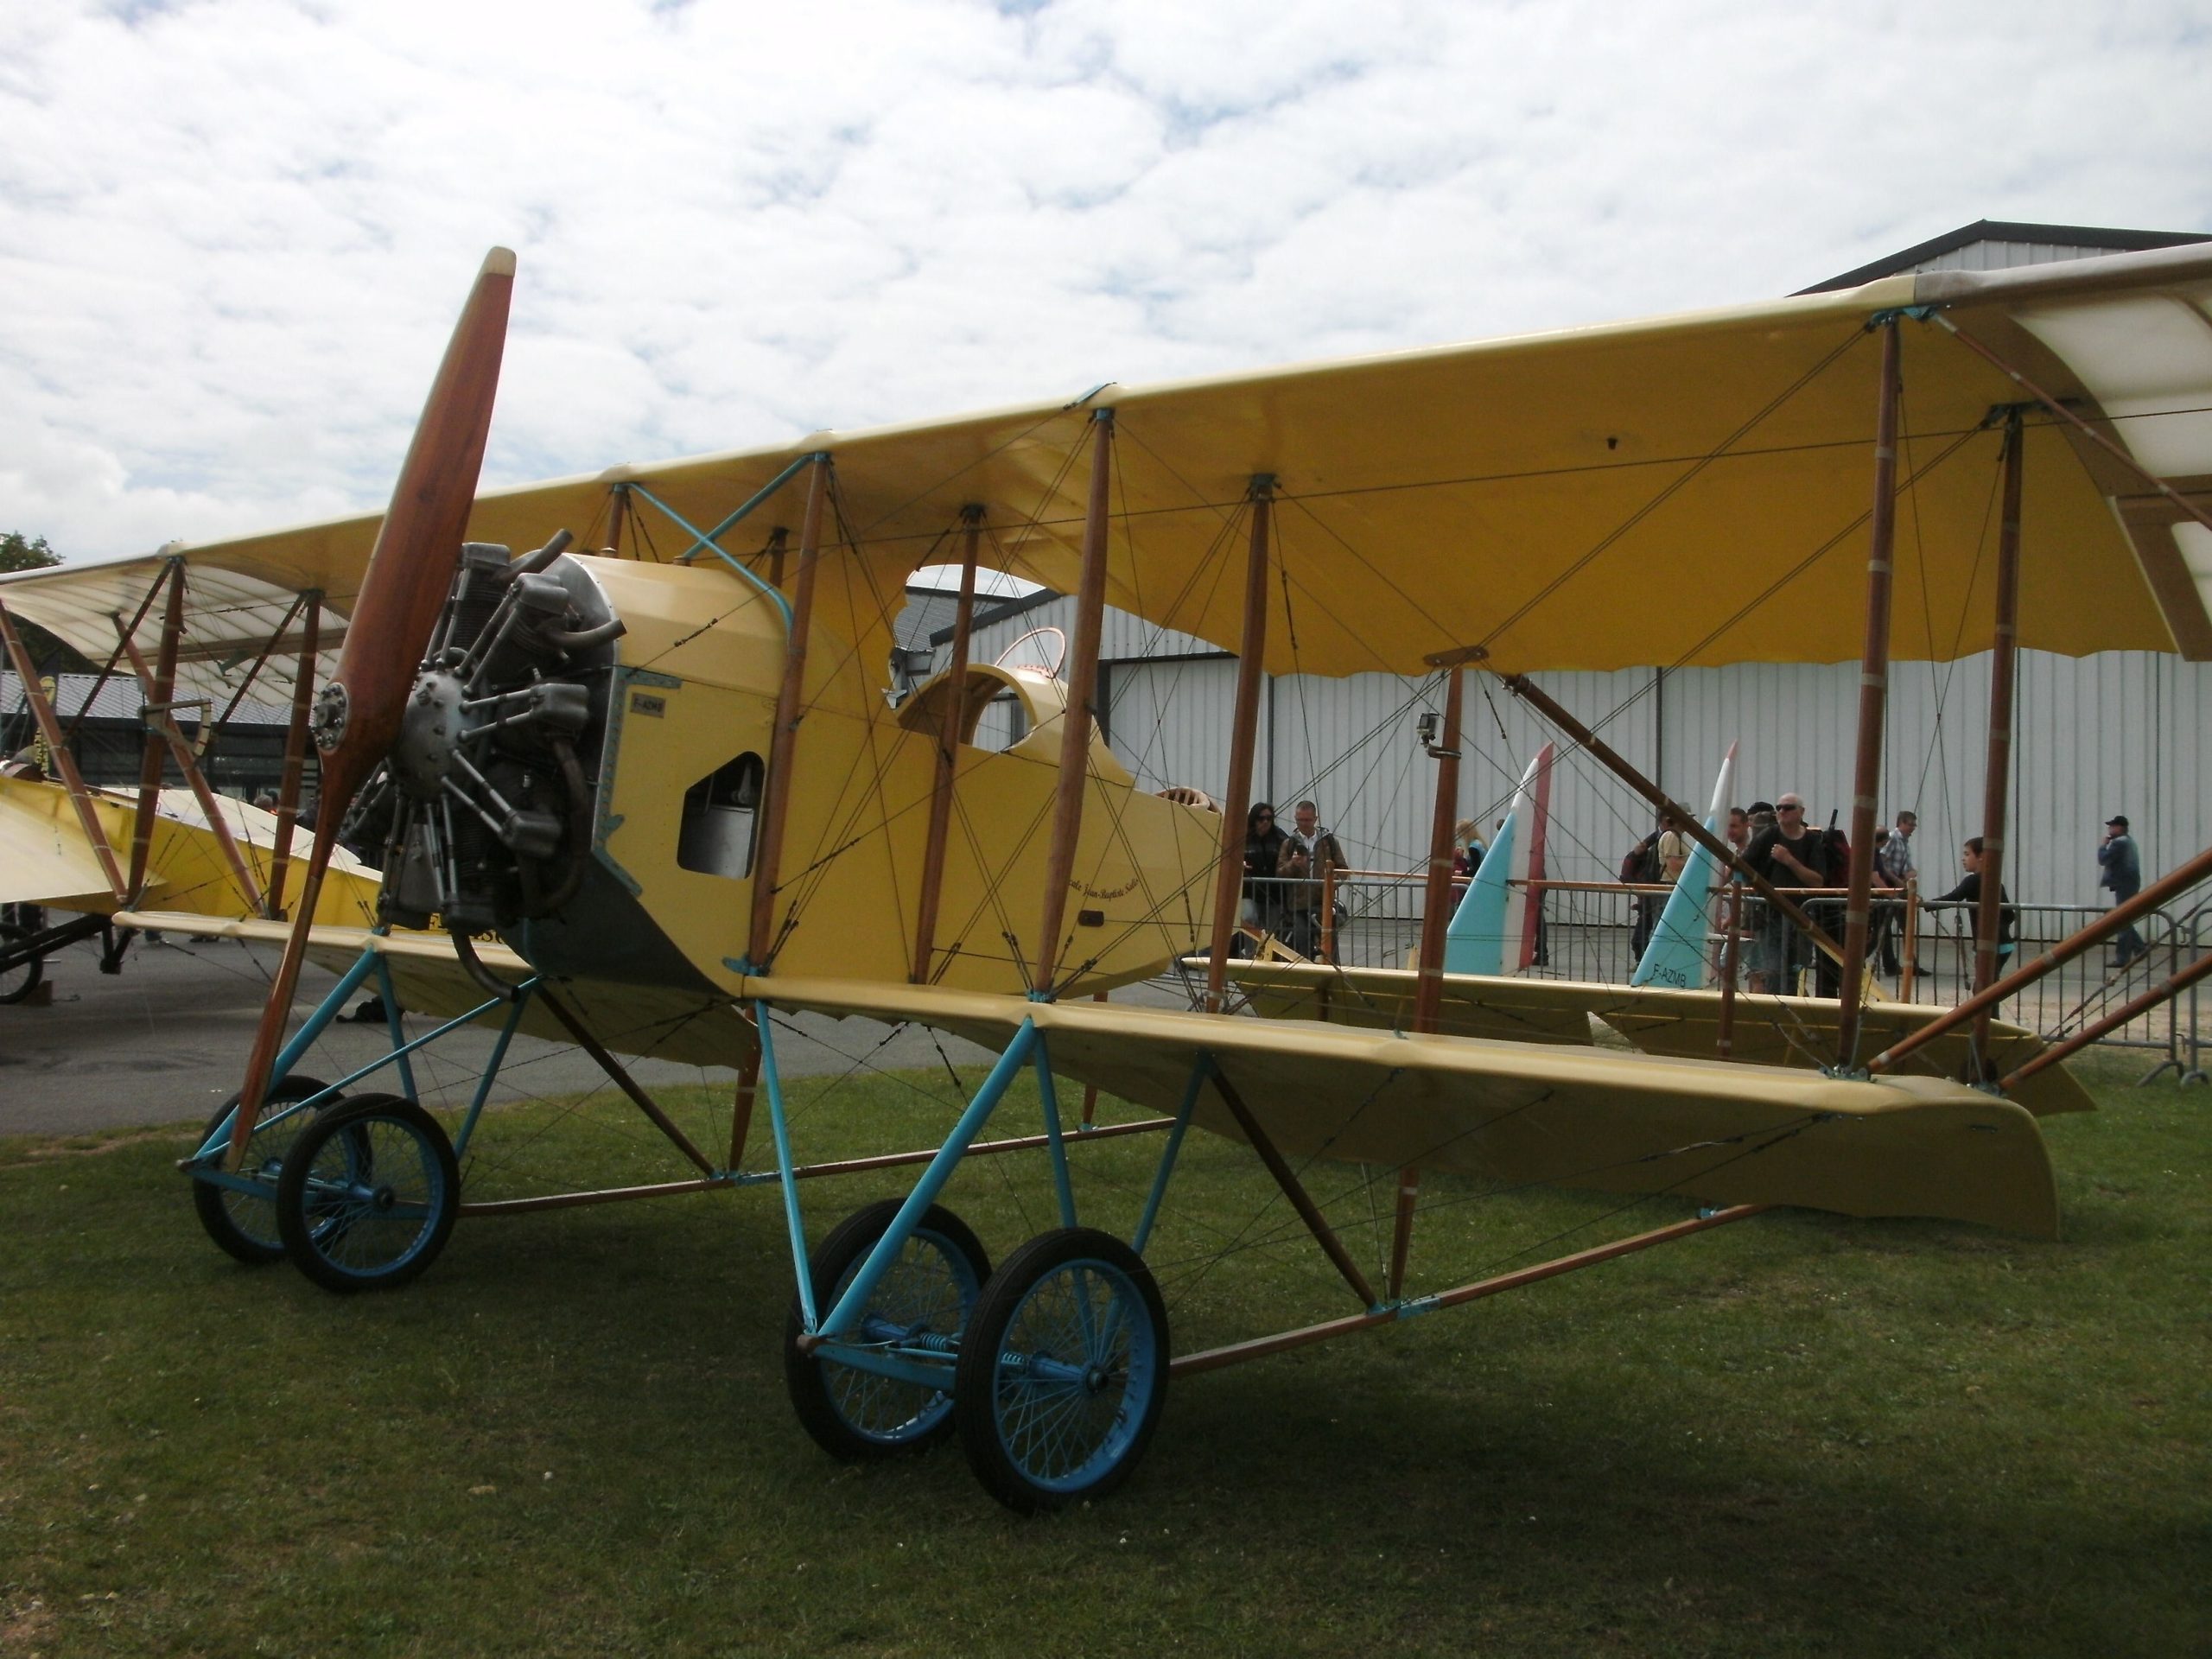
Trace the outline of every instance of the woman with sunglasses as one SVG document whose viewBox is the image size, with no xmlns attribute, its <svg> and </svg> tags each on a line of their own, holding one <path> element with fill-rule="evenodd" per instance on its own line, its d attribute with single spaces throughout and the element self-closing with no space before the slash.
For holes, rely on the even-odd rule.
<svg viewBox="0 0 2212 1659">
<path fill-rule="evenodd" d="M 1278 862 L 1288 836 L 1275 826 L 1274 808 L 1267 802 L 1257 802 L 1249 808 L 1245 843 L 1243 895 L 1248 902 L 1247 918 L 1264 933 L 1280 935 L 1282 931 L 1282 885 L 1277 875 Z"/>
</svg>

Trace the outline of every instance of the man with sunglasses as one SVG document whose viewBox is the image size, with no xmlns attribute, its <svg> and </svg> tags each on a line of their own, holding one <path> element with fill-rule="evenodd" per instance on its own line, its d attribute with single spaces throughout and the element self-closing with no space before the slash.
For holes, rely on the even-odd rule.
<svg viewBox="0 0 2212 1659">
<path fill-rule="evenodd" d="M 1826 838 L 1808 828 L 1802 796 L 1789 791 L 1776 801 L 1776 825 L 1756 835 L 1745 855 L 1747 863 L 1778 889 L 1815 888 L 1828 885 Z M 1808 955 L 1803 937 L 1784 915 L 1770 906 L 1761 918 L 1751 968 L 1749 989 L 1789 995 L 1796 993 L 1799 973 Z"/>
<path fill-rule="evenodd" d="M 1302 799 L 1294 807 L 1293 831 L 1287 836 L 1280 850 L 1277 866 L 1286 941 L 1293 950 L 1309 958 L 1319 957 L 1321 931 L 1319 909 L 1329 869 L 1347 868 L 1340 846 L 1332 832 L 1319 824 L 1316 802 Z"/>
</svg>

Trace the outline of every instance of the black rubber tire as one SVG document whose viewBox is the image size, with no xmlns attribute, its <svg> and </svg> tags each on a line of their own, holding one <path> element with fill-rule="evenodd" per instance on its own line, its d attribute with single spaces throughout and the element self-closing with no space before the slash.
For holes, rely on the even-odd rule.
<svg viewBox="0 0 2212 1659">
<path fill-rule="evenodd" d="M 1094 1229 L 1070 1228 L 1042 1234 L 1014 1250 L 985 1287 L 963 1338 L 955 1384 L 955 1417 L 964 1450 L 978 1479 L 1003 1505 L 1033 1515 L 1104 1496 L 1126 1480 L 1144 1455 L 1165 1402 L 1169 1352 L 1167 1319 L 1157 1285 L 1140 1255 L 1122 1241 Z M 1039 1375 L 1039 1363 L 1053 1365 L 1063 1376 Z"/>
<path fill-rule="evenodd" d="M 18 1003 L 29 996 L 43 979 L 43 957 L 34 957 L 25 963 L 0 973 L 0 1006 Z M 14 944 L 30 937 L 26 930 L 12 925 L 0 926 L 0 944 Z"/>
<path fill-rule="evenodd" d="M 246 1266 L 262 1266 L 281 1260 L 286 1255 L 274 1207 L 274 1186 L 289 1148 L 307 1126 L 308 1116 L 302 1113 L 267 1132 L 257 1126 L 240 1173 L 265 1179 L 270 1186 L 267 1198 L 257 1198 L 196 1179 L 191 1183 L 194 1207 L 203 1229 L 217 1246 Z M 302 1074 L 291 1073 L 270 1084 L 259 1116 L 264 1120 L 284 1106 L 321 1092 L 327 1084 Z M 222 1126 L 237 1105 L 240 1096 L 233 1094 L 211 1117 L 199 1141 L 202 1146 Z M 316 1116 L 344 1102 L 341 1095 L 317 1109 Z"/>
<path fill-rule="evenodd" d="M 784 1346 L 786 1387 L 798 1421 L 818 1446 L 842 1461 L 868 1461 L 913 1453 L 938 1443 L 954 1431 L 950 1395 L 864 1372 L 802 1352 L 803 1314 L 795 1295 L 787 1314 Z M 991 1272 L 987 1253 L 970 1229 L 953 1211 L 933 1205 L 925 1212 L 905 1254 L 880 1284 L 872 1313 L 908 1330 L 924 1325 L 933 1337 L 957 1338 Z M 841 1221 L 812 1252 L 809 1265 L 818 1315 L 826 1317 L 842 1288 L 902 1207 L 897 1199 L 867 1205 Z"/>
<path fill-rule="evenodd" d="M 276 1212 L 286 1254 L 308 1279 L 337 1294 L 397 1287 L 421 1274 L 442 1252 L 458 1213 L 461 1185 L 457 1161 L 444 1128 L 423 1108 L 398 1096 L 367 1094 L 315 1118 L 295 1143 L 277 1182 Z"/>
</svg>

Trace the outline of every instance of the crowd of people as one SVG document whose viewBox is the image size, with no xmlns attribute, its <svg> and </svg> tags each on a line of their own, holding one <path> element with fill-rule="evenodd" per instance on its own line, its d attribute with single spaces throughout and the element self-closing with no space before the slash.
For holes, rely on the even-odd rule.
<svg viewBox="0 0 2212 1659">
<path fill-rule="evenodd" d="M 1809 823 L 1802 796 L 1791 791 L 1773 801 L 1729 808 L 1726 839 L 1745 865 L 1785 895 L 1807 892 L 1800 908 L 1834 938 L 1840 938 L 1844 903 L 1834 892 L 1848 885 L 1852 848 L 1833 817 L 1825 828 Z M 1837 995 L 1839 966 L 1777 906 L 1766 906 L 1750 937 L 1745 967 L 1746 988 L 1755 991 L 1793 992 L 1803 988 L 1825 997 Z M 1870 915 L 1869 957 L 1886 976 L 1900 974 L 1904 891 L 1918 873 L 1913 845 L 1918 817 L 1908 809 L 1873 833 L 1872 879 L 1877 897 Z M 2140 858 L 2125 815 L 2109 818 L 2097 854 L 2101 888 L 2110 891 L 2115 906 L 2133 897 L 2141 887 Z M 1680 823 L 1669 817 L 1629 854 L 1640 865 L 1633 875 L 1624 861 L 1621 879 L 1672 884 L 1687 859 L 1689 847 Z M 1980 905 L 1987 854 L 1983 836 L 1973 836 L 1962 843 L 1960 877 L 1945 892 L 1922 894 L 1920 902 L 1931 907 L 1956 906 L 1970 916 Z M 2000 969 L 2015 952 L 2018 912 L 1999 880 L 1998 954 Z M 2113 969 L 2123 969 L 2148 954 L 2143 938 L 2130 926 L 2117 935 Z M 1656 921 L 1659 902 L 1656 896 L 1639 895 L 1634 950 L 1640 954 Z M 1802 983 L 1809 967 L 1814 982 Z"/>
<path fill-rule="evenodd" d="M 1274 937 L 1305 957 L 1322 957 L 1331 873 L 1350 868 L 1336 836 L 1320 823 L 1316 802 L 1301 799 L 1285 829 L 1269 802 L 1249 808 L 1244 847 L 1243 923 L 1252 935 Z M 1835 893 L 1848 884 L 1850 842 L 1832 817 L 1825 827 L 1811 822 L 1802 793 L 1728 808 L 1725 838 L 1744 863 L 1786 896 L 1804 893 L 1800 908 L 1834 938 L 1841 938 L 1845 901 Z M 1837 995 L 1839 967 L 1777 906 L 1760 906 L 1742 959 L 1745 987 L 1754 991 Z M 1919 874 L 1914 847 L 1918 816 L 1907 809 L 1874 832 L 1868 960 L 1885 976 L 1897 976 L 1903 968 L 1904 892 Z M 1697 845 L 1691 826 L 1670 813 L 1627 851 L 1618 874 L 1624 885 L 1661 890 L 1677 881 Z M 2097 855 L 2101 886 L 2118 906 L 2142 887 L 2140 856 L 2125 815 L 2108 819 Z M 1922 893 L 1922 904 L 1955 907 L 1970 916 L 1980 899 L 1986 855 L 1982 836 L 1963 842 L 1959 878 L 1941 893 Z M 1488 850 L 1477 820 L 1462 819 L 1454 829 L 1455 893 L 1478 872 Z M 1646 890 L 1633 895 L 1631 952 L 1640 957 L 1658 923 L 1664 892 Z M 1998 944 L 2000 966 L 2014 952 L 2018 914 L 2000 880 Z M 2132 926 L 2117 935 L 2113 968 L 2123 969 L 2148 954 L 2142 938 Z"/>
</svg>

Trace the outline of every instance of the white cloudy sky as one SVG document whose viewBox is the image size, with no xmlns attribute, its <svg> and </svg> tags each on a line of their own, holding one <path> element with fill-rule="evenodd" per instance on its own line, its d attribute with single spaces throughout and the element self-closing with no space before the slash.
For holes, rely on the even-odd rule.
<svg viewBox="0 0 2212 1659">
<path fill-rule="evenodd" d="M 1427 3 L 1423 0 L 813 0 L 812 4 L 472 0 L 16 0 L 0 10 L 0 528 L 44 535 L 72 558 L 103 556 L 380 505 L 452 317 L 486 245 L 515 246 L 522 273 L 487 480 L 504 482 L 1171 376 L 1589 321 L 1787 292 L 1980 217 L 2212 231 L 2212 32 L 2200 3 L 1775 3 L 1753 0 Z"/>
</svg>

